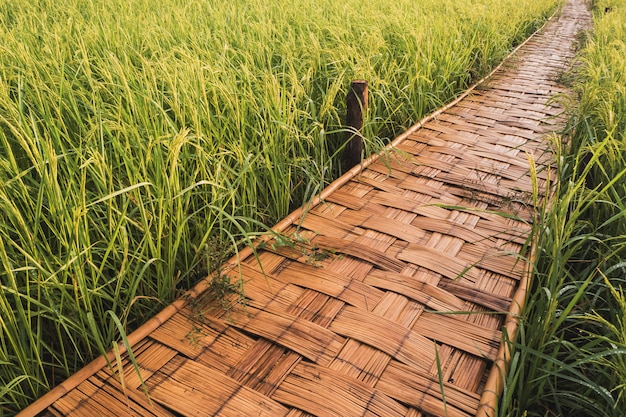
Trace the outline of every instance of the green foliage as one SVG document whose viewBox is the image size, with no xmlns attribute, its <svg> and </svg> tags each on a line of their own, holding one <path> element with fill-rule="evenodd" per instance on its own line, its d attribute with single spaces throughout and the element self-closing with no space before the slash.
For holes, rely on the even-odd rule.
<svg viewBox="0 0 626 417">
<path fill-rule="evenodd" d="M 349 0 L 339 5 L 333 0 L 236 0 L 231 2 L 190 0 L 3 0 L 0 9 L 0 414 L 13 414 L 104 350 L 206 274 L 211 238 L 237 249 L 255 232 L 285 216 L 339 174 L 339 163 L 334 157 L 343 145 L 343 101 L 351 79 L 362 78 L 370 82 L 370 105 L 364 132 L 368 149 L 374 149 L 436 107 L 452 98 L 494 65 L 553 10 L 556 0 L 422 0 Z"/>
</svg>

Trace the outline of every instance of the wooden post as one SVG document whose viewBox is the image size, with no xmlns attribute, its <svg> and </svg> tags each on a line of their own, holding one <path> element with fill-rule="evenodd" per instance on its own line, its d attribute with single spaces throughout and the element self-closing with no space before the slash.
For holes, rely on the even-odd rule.
<svg viewBox="0 0 626 417">
<path fill-rule="evenodd" d="M 354 80 L 351 84 L 350 90 L 347 95 L 346 102 L 347 106 L 346 123 L 347 128 L 351 130 L 347 132 L 347 138 L 348 142 L 345 149 L 342 162 L 342 167 L 344 172 L 361 162 L 363 147 L 363 143 L 361 133 L 365 111 L 367 110 L 368 100 L 368 85 L 366 80 Z"/>
</svg>

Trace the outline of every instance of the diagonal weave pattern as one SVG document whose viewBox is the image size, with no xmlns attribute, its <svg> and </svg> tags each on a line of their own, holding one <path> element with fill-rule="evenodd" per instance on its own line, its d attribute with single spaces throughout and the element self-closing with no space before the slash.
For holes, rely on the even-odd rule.
<svg viewBox="0 0 626 417">
<path fill-rule="evenodd" d="M 276 227 L 281 237 L 267 237 L 254 255 L 250 250 L 224 266 L 220 275 L 245 282 L 246 306 L 233 297 L 229 306 L 215 305 L 207 280 L 129 337 L 145 387 L 125 352 L 111 369 L 101 357 L 26 410 L 22 415 L 60 416 L 128 415 L 357 416 L 469 416 L 493 411 L 503 353 L 503 326 L 514 332 L 514 316 L 523 302 L 530 251 L 528 243 L 537 194 L 544 195 L 554 174 L 547 136 L 563 128 L 563 108 L 550 97 L 567 91 L 554 80 L 571 65 L 575 36 L 586 21 L 587 12 L 583 0 L 572 0 L 541 32 L 530 40 L 480 87 L 395 140 L 386 157 L 374 157 L 333 184 L 308 209 L 297 211 Z"/>
</svg>

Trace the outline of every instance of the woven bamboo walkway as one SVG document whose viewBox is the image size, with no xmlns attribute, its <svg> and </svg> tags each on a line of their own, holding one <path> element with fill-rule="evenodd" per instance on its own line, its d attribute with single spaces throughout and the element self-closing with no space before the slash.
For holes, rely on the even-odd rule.
<svg viewBox="0 0 626 417">
<path fill-rule="evenodd" d="M 23 416 L 211 416 L 439 416 L 460 417 L 493 414 L 504 360 L 503 334 L 515 332 L 515 317 L 522 307 L 528 274 L 529 234 L 534 213 L 530 159 L 535 161 L 537 169 L 536 189 L 542 194 L 554 175 L 546 137 L 563 128 L 562 107 L 550 98 L 566 90 L 555 81 L 559 73 L 571 65 L 575 36 L 589 17 L 583 0 L 569 0 L 564 9 L 484 83 L 452 105 L 420 123 L 395 140 L 389 158 L 373 157 L 334 183 L 307 209 L 296 211 L 276 227 L 282 238 L 266 238 L 256 255 L 244 250 L 238 263 L 231 259 L 222 274 L 245 281 L 246 308 L 234 301 L 226 310 L 212 299 L 206 280 L 189 296 L 174 303 L 129 337 L 144 387 L 126 353 L 109 355 L 113 368 L 101 357 L 24 411 Z"/>
</svg>

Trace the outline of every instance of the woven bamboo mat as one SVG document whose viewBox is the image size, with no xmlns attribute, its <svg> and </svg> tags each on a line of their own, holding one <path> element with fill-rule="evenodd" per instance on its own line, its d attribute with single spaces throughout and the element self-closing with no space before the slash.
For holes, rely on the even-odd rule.
<svg viewBox="0 0 626 417">
<path fill-rule="evenodd" d="M 506 348 L 502 338 L 515 332 L 515 318 L 523 304 L 528 273 L 529 235 L 535 212 L 533 190 L 543 196 L 555 176 L 547 137 L 564 126 L 563 109 L 553 95 L 567 92 L 554 81 L 573 59 L 572 45 L 587 13 L 582 0 L 571 0 L 560 15 L 549 22 L 480 87 L 468 92 L 462 99 L 419 124 L 394 141 L 387 156 L 373 157 L 334 183 L 305 210 L 296 211 L 276 227 L 277 235 L 265 238 L 255 254 L 246 250 L 223 267 L 219 277 L 245 282 L 245 305 L 234 295 L 223 303 L 216 303 L 207 279 L 186 297 L 177 301 L 129 337 L 141 375 L 140 379 L 127 353 L 109 355 L 113 368 L 101 357 L 24 411 L 23 415 L 121 416 L 126 415 L 183 416 L 451 416 L 491 415 L 501 383 Z M 532 178 L 529 160 L 536 164 L 536 184 Z"/>
</svg>

